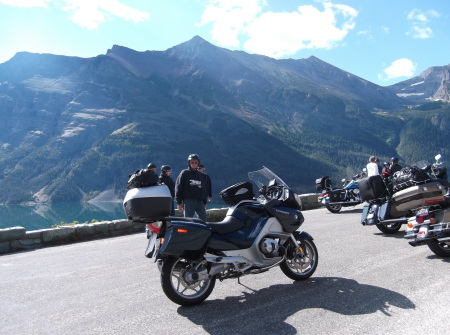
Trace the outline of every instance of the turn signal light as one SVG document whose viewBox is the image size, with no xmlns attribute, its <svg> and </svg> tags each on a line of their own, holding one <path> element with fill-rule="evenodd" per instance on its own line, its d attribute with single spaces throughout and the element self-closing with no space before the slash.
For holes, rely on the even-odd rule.
<svg viewBox="0 0 450 335">
<path fill-rule="evenodd" d="M 409 228 L 413 228 L 413 224 L 410 222 L 409 221 L 407 225 L 408 227 Z"/>
<path fill-rule="evenodd" d="M 188 233 L 188 231 L 189 230 L 185 229 L 178 228 L 177 231 L 179 233 Z"/>
</svg>

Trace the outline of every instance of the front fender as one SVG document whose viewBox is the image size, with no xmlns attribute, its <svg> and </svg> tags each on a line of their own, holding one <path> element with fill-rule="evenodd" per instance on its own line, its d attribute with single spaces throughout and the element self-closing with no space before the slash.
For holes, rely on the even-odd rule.
<svg viewBox="0 0 450 335">
<path fill-rule="evenodd" d="M 312 236 L 308 233 L 304 231 L 297 231 L 293 232 L 293 234 L 295 238 L 299 238 L 307 240 L 312 240 L 310 241 L 314 240 Z"/>
</svg>

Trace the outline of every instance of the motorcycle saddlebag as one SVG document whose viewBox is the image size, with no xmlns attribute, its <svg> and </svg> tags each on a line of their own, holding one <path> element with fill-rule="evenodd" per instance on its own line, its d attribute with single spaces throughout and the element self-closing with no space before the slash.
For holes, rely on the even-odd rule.
<svg viewBox="0 0 450 335">
<path fill-rule="evenodd" d="M 223 201 L 228 205 L 233 206 L 237 204 L 243 200 L 253 200 L 254 195 L 253 191 L 253 187 L 251 182 L 242 182 L 231 186 L 221 191 L 219 194 Z"/>
<path fill-rule="evenodd" d="M 316 189 L 319 193 L 321 191 L 332 187 L 331 180 L 328 176 L 325 176 L 318 179 L 317 178 L 315 182 L 316 184 Z"/>
<path fill-rule="evenodd" d="M 397 211 L 405 211 L 414 209 L 419 208 L 425 206 L 429 206 L 443 202 L 445 193 L 444 188 L 439 182 L 430 182 L 424 184 L 413 186 L 397 192 L 393 196 L 393 204 Z"/>
<path fill-rule="evenodd" d="M 145 222 L 161 220 L 165 217 L 170 215 L 172 207 L 172 200 L 170 192 L 166 185 L 157 185 L 159 186 L 154 186 L 130 189 L 127 193 L 123 201 L 123 204 L 126 215 L 129 220 L 140 222 Z"/>
<path fill-rule="evenodd" d="M 382 197 L 386 191 L 386 187 L 380 175 L 368 177 L 359 180 L 359 187 L 362 201 L 373 200 Z"/>
<path fill-rule="evenodd" d="M 343 198 L 345 194 L 345 191 L 341 189 L 336 189 L 334 190 L 329 190 L 327 193 L 329 198 L 329 202 L 331 203 L 335 202 L 339 202 L 343 201 Z"/>
<path fill-rule="evenodd" d="M 168 227 L 164 239 L 164 241 L 160 248 L 160 255 L 170 255 L 191 260 L 199 259 L 206 251 L 211 235 L 211 228 L 203 224 L 199 223 L 179 221 L 173 221 Z"/>
</svg>

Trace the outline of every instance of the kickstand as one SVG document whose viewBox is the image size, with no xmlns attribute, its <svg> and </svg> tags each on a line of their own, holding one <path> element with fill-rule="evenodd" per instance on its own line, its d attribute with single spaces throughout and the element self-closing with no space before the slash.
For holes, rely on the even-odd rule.
<svg viewBox="0 0 450 335">
<path fill-rule="evenodd" d="M 257 291 L 245 285 L 240 282 L 240 277 L 238 277 L 237 280 L 238 280 L 238 284 L 244 287 L 253 292 L 255 292 Z"/>
</svg>

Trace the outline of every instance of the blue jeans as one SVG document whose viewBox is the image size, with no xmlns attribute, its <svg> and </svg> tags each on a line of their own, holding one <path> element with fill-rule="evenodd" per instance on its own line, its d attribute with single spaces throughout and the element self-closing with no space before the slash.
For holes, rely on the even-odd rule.
<svg viewBox="0 0 450 335">
<path fill-rule="evenodd" d="M 205 206 L 201 200 L 195 200 L 187 199 L 183 201 L 184 209 L 184 217 L 194 217 L 194 214 L 197 213 L 198 217 L 202 220 L 206 222 L 206 211 Z"/>
</svg>

